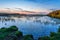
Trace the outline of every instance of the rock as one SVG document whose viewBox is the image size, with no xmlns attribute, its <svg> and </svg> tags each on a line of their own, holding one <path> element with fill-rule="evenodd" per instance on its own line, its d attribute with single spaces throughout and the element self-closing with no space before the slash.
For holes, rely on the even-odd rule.
<svg viewBox="0 0 60 40">
<path fill-rule="evenodd" d="M 18 28 L 16 26 L 12 26 L 8 28 L 4 28 L 4 27 L 0 29 L 0 40 L 18 40 L 22 38 L 23 36 L 22 32 L 18 31 Z"/>
<path fill-rule="evenodd" d="M 9 29 L 12 31 L 17 31 L 19 29 L 15 26 L 11 26 Z"/>
<path fill-rule="evenodd" d="M 26 35 L 21 39 L 24 40 L 34 40 L 33 36 L 31 35 Z"/>
<path fill-rule="evenodd" d="M 23 36 L 22 32 L 18 31 L 16 31 L 15 34 L 17 37 L 22 37 Z"/>
<path fill-rule="evenodd" d="M 49 40 L 51 39 L 47 36 L 43 37 L 39 37 L 38 40 Z"/>
</svg>

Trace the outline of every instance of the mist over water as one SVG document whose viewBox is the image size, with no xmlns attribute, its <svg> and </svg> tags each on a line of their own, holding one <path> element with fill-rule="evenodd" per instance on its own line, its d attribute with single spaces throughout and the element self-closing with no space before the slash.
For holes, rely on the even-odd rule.
<svg viewBox="0 0 60 40">
<path fill-rule="evenodd" d="M 14 25 L 18 27 L 19 31 L 22 31 L 24 35 L 31 34 L 35 37 L 33 38 L 37 38 L 43 36 L 49 36 L 50 32 L 57 32 L 58 28 L 60 25 L 60 19 L 51 18 L 47 16 L 37 16 L 29 17 L 25 16 L 17 17 L 6 17 L 0 16 L 0 28 L 3 27 L 7 27 L 7 28 Z"/>
</svg>

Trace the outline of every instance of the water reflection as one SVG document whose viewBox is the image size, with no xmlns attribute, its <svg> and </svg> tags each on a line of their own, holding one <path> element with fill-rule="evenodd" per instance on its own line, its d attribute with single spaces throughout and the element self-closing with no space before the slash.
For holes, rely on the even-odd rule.
<svg viewBox="0 0 60 40">
<path fill-rule="evenodd" d="M 23 17 L 18 18 L 20 17 L 0 17 L 0 28 L 3 27 L 10 27 L 8 26 L 16 25 L 20 31 L 22 31 L 24 35 L 28 34 L 32 34 L 35 38 L 42 36 L 49 36 L 50 32 L 57 32 L 57 30 L 60 25 L 60 19 L 56 19 L 45 16 L 41 16 L 29 17 L 21 16 Z"/>
</svg>

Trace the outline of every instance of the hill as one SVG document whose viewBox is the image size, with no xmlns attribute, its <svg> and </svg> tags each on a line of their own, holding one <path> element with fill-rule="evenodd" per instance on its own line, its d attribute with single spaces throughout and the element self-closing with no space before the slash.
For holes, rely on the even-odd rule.
<svg viewBox="0 0 60 40">
<path fill-rule="evenodd" d="M 12 16 L 16 17 L 25 16 L 44 16 L 46 15 L 40 14 L 25 14 L 13 13 L 0 13 L 0 16 Z"/>
<path fill-rule="evenodd" d="M 56 11 L 51 12 L 47 15 L 54 18 L 59 18 L 60 20 L 60 10 L 56 10 Z"/>
</svg>

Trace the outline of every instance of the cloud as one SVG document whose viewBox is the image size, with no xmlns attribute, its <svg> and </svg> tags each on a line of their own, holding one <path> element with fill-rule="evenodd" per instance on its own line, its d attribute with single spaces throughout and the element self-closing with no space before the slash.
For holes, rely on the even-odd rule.
<svg viewBox="0 0 60 40">
<path fill-rule="evenodd" d="M 53 1 L 55 0 L 23 0 L 26 1 L 37 2 L 44 2 Z"/>
<path fill-rule="evenodd" d="M 54 11 L 57 10 L 56 8 L 52 9 L 54 8 L 48 10 Z"/>
</svg>

